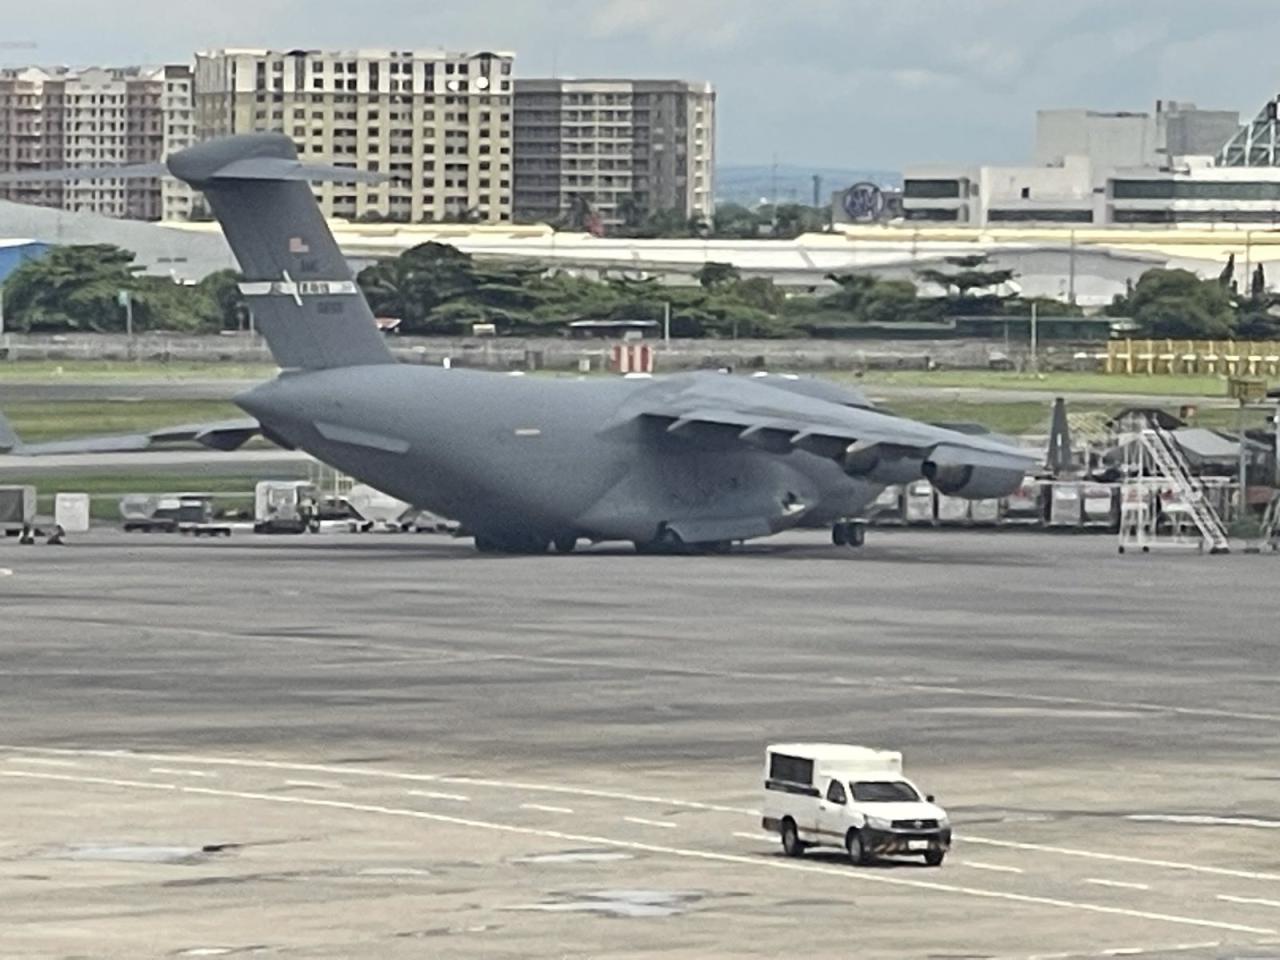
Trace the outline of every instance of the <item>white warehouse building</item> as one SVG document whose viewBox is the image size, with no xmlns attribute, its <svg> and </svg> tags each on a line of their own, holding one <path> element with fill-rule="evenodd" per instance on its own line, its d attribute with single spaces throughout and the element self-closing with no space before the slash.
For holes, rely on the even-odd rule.
<svg viewBox="0 0 1280 960">
<path fill-rule="evenodd" d="M 1267 103 L 1252 124 L 1241 126 L 1235 112 L 1200 110 L 1190 103 L 1158 102 L 1154 113 L 1108 113 L 1074 110 L 1039 111 L 1033 164 L 1026 166 L 910 167 L 904 175 L 904 216 L 910 222 L 988 227 L 1022 224 L 1062 225 L 1068 227 L 1214 225 L 1229 227 L 1280 223 L 1280 164 L 1276 159 L 1278 98 Z"/>
</svg>

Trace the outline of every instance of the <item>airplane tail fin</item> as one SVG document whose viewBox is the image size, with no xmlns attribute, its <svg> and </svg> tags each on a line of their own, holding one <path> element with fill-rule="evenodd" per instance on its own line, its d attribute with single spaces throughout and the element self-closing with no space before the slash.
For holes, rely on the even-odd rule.
<svg viewBox="0 0 1280 960">
<path fill-rule="evenodd" d="M 5 454 L 17 451 L 22 447 L 22 442 L 7 419 L 0 413 L 0 454 Z"/>
<path fill-rule="evenodd" d="M 346 168 L 302 165 L 293 142 L 281 134 L 249 134 L 208 141 L 171 156 L 167 164 L 173 175 L 204 192 L 246 279 L 241 288 L 254 314 L 255 323 L 281 367 L 310 370 L 395 362 L 311 191 L 311 181 L 378 182 L 381 176 Z"/>
<path fill-rule="evenodd" d="M 381 176 L 348 168 L 302 165 L 293 142 L 279 133 L 237 135 L 201 143 L 171 156 L 166 163 L 55 171 L 24 171 L 0 174 L 0 184 L 20 182 L 142 178 L 172 175 L 204 192 L 247 281 L 242 286 L 257 323 L 280 367 L 311 370 L 345 366 L 395 363 L 373 316 L 318 207 L 310 182 L 381 182 Z"/>
</svg>

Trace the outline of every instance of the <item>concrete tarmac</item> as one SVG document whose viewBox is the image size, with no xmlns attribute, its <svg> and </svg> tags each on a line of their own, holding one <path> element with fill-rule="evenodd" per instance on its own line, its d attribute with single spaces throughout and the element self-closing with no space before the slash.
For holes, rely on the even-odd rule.
<svg viewBox="0 0 1280 960">
<path fill-rule="evenodd" d="M 94 532 L 60 548 L 0 539 L 0 954 L 7 958 L 258 956 L 295 958 L 764 957 L 1057 958 L 1123 956 L 1205 958 L 1280 957 L 1280 686 L 1273 593 L 1280 557 L 1117 556 L 1111 537 L 872 530 L 865 551 L 836 550 L 817 533 L 790 534 L 725 557 L 637 557 L 619 549 L 537 558 L 480 557 L 465 543 L 426 535 L 331 535 L 203 541 Z M 908 774 L 950 810 L 959 840 L 941 869 L 910 862 L 856 869 L 835 852 L 788 861 L 758 823 L 764 744 L 798 737 L 832 739 L 904 750 Z"/>
</svg>

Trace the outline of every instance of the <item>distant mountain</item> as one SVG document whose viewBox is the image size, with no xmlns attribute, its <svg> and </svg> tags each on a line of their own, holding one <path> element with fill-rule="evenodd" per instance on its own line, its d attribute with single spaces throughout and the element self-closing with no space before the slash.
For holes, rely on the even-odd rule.
<svg viewBox="0 0 1280 960">
<path fill-rule="evenodd" d="M 813 178 L 815 174 L 821 177 L 821 199 L 823 204 L 830 201 L 831 194 L 861 181 L 868 181 L 884 187 L 901 187 L 901 175 L 896 171 L 847 169 L 786 165 L 722 165 L 717 168 L 715 190 L 717 203 L 759 204 L 762 200 L 771 201 L 775 193 L 779 202 L 813 203 Z"/>
</svg>

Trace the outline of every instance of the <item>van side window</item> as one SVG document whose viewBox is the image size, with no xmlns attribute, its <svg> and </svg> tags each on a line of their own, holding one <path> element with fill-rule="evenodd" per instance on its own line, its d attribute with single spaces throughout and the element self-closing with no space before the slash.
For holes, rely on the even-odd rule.
<svg viewBox="0 0 1280 960">
<path fill-rule="evenodd" d="M 829 785 L 826 798 L 831 803 L 842 805 L 846 804 L 846 793 L 844 788 L 840 781 L 836 780 L 832 780 Z"/>
</svg>

